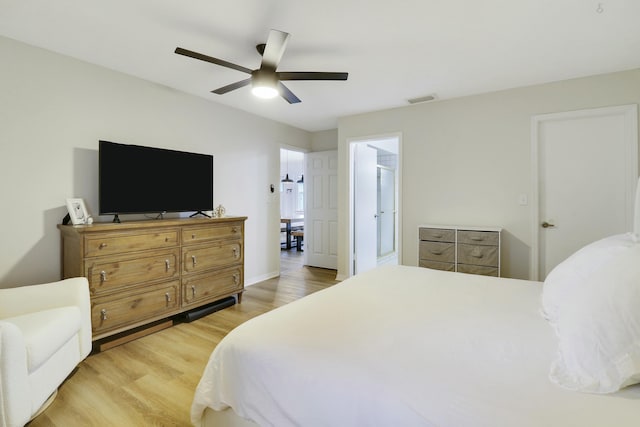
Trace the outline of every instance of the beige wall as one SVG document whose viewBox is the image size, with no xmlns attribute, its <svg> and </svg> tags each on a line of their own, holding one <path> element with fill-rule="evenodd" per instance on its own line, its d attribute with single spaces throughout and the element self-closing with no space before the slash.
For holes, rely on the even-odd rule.
<svg viewBox="0 0 640 427">
<path fill-rule="evenodd" d="M 339 277 L 348 275 L 348 157 L 348 139 L 398 132 L 402 133 L 402 247 L 403 265 L 417 265 L 417 226 L 424 223 L 503 226 L 505 230 L 503 241 L 503 275 L 518 278 L 528 278 L 532 237 L 531 206 L 518 205 L 519 194 L 531 195 L 531 117 L 538 114 L 617 105 L 640 103 L 640 69 L 515 89 L 340 118 L 338 130 L 339 152 Z"/>
<path fill-rule="evenodd" d="M 338 129 L 331 129 L 327 130 L 313 133 L 311 138 L 311 151 L 318 152 L 323 151 L 336 150 L 338 147 Z"/>
<path fill-rule="evenodd" d="M 277 274 L 279 267 L 279 192 L 269 193 L 269 184 L 279 183 L 279 149 L 282 144 L 308 150 L 312 146 L 310 133 L 107 69 L 0 37 L 0 121 L 0 180 L 2 239 L 0 250 L 0 288 L 57 280 L 60 276 L 60 240 L 56 226 L 66 213 L 65 198 L 81 196 L 94 214 L 98 212 L 97 177 L 98 139 L 205 153 L 214 155 L 214 202 L 225 206 L 228 214 L 249 216 L 246 226 L 246 282 L 251 283 Z"/>
</svg>

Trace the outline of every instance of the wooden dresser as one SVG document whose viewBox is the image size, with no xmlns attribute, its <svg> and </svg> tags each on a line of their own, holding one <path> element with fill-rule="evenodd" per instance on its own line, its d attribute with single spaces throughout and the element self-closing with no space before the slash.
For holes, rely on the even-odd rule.
<svg viewBox="0 0 640 427">
<path fill-rule="evenodd" d="M 501 276 L 500 258 L 501 252 L 501 227 L 474 227 L 439 225 L 422 225 L 418 227 L 419 243 L 419 266 L 442 270 L 493 276 Z"/>
<path fill-rule="evenodd" d="M 236 294 L 240 303 L 244 285 L 244 223 L 247 217 L 229 217 L 225 218 L 189 218 L 136 221 L 118 223 L 95 223 L 91 225 L 58 225 L 62 238 L 62 278 L 85 276 L 90 286 L 92 328 L 94 341 L 157 321 Z"/>
</svg>

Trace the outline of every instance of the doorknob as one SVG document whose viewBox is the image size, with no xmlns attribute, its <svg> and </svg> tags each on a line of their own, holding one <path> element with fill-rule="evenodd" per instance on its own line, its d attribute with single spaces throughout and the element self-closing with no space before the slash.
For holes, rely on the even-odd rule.
<svg viewBox="0 0 640 427">
<path fill-rule="evenodd" d="M 541 226 L 544 228 L 553 228 L 556 226 L 553 224 L 549 223 L 546 221 L 541 224 Z"/>
</svg>

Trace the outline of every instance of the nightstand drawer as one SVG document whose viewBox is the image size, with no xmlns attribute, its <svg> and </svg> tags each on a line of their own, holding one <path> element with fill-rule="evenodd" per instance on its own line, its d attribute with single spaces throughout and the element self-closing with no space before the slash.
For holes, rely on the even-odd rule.
<svg viewBox="0 0 640 427">
<path fill-rule="evenodd" d="M 455 242 L 455 230 L 449 229 L 427 228 L 419 228 L 419 240 L 435 241 L 442 242 Z"/>
<path fill-rule="evenodd" d="M 498 246 L 482 246 L 478 245 L 458 244 L 458 264 L 462 264 L 479 265 L 497 267 L 498 265 Z"/>
<path fill-rule="evenodd" d="M 422 259 L 420 260 L 419 261 L 419 266 L 438 270 L 449 271 L 455 271 L 455 264 L 453 263 L 447 263 Z"/>
<path fill-rule="evenodd" d="M 455 262 L 455 243 L 448 243 L 425 241 L 421 241 L 419 245 L 419 256 L 420 260 L 426 260 L 444 262 L 452 263 Z"/>
<path fill-rule="evenodd" d="M 480 231 L 462 230 L 458 230 L 458 244 L 487 245 L 496 246 L 498 245 L 499 235 L 497 232 L 487 231 Z"/>
<path fill-rule="evenodd" d="M 498 268 L 496 267 L 482 266 L 474 265 L 458 264 L 458 272 L 481 275 L 498 277 Z"/>
</svg>

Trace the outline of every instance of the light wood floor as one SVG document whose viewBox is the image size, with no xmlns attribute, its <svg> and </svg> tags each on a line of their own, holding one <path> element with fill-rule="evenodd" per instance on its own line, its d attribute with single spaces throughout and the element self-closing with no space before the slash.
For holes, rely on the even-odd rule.
<svg viewBox="0 0 640 427">
<path fill-rule="evenodd" d="M 29 427 L 52 426 L 66 427 L 83 426 L 190 426 L 190 408 L 195 388 L 212 350 L 229 331 L 246 320 L 307 295 L 335 284 L 336 271 L 301 266 L 301 254 L 293 250 L 282 253 L 281 276 L 247 287 L 243 297 L 243 302 L 190 323 L 184 323 L 97 354 L 91 355 L 80 364 L 76 372 L 61 386 L 57 397 L 48 409 L 30 423 Z"/>
</svg>

